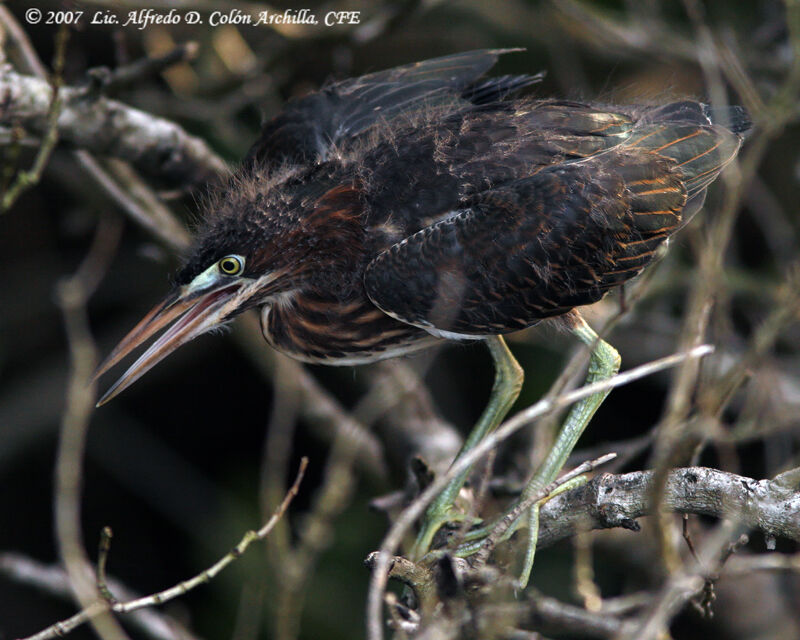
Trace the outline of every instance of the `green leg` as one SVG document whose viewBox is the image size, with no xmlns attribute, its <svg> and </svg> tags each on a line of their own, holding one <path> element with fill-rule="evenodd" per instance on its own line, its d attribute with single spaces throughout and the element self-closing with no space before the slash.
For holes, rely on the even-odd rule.
<svg viewBox="0 0 800 640">
<path fill-rule="evenodd" d="M 555 480 L 591 419 L 610 391 L 608 390 L 585 398 L 574 405 L 561 429 L 555 442 L 544 461 L 524 490 L 521 499 L 531 496 L 541 490 Z M 586 383 L 589 384 L 610 378 L 618 372 L 621 360 L 619 354 L 612 346 L 601 339 L 581 317 L 572 331 L 583 342 L 592 348 Z M 539 508 L 536 504 L 528 513 L 528 546 L 520 582 L 522 588 L 526 587 L 532 569 L 538 536 L 538 524 Z"/>
<path fill-rule="evenodd" d="M 493 335 L 485 340 L 493 358 L 495 369 L 495 380 L 487 407 L 464 443 L 457 458 L 475 447 L 484 437 L 495 429 L 502 421 L 519 395 L 523 380 L 523 370 L 514 358 L 502 337 Z M 464 517 L 452 512 L 452 505 L 466 481 L 469 469 L 452 480 L 430 505 L 426 513 L 412 553 L 412 558 L 418 559 L 428 552 L 434 536 L 441 526 L 448 522 L 457 521 Z"/>
</svg>

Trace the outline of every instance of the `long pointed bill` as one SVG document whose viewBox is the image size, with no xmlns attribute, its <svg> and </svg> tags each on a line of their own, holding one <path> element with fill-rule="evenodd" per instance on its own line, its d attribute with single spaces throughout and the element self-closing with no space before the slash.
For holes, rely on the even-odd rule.
<svg viewBox="0 0 800 640">
<path fill-rule="evenodd" d="M 180 290 L 174 291 L 148 313 L 117 346 L 100 366 L 95 374 L 95 378 L 102 375 L 132 351 L 173 322 L 172 326 L 159 338 L 152 345 L 98 401 L 98 407 L 107 402 L 132 384 L 159 362 L 182 345 L 222 322 L 232 312 L 227 303 L 240 291 L 242 285 L 238 284 L 214 290 L 198 295 L 183 295 Z"/>
</svg>

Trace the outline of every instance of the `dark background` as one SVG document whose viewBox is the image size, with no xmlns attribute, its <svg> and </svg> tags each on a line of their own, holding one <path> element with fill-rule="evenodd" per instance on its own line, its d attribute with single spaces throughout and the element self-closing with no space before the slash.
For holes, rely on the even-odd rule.
<svg viewBox="0 0 800 640">
<path fill-rule="evenodd" d="M 200 44 L 198 59 L 137 83 L 113 97 L 177 122 L 204 139 L 230 163 L 237 163 L 257 135 L 262 116 L 274 114 L 286 99 L 319 87 L 321 83 L 431 57 L 482 47 L 525 47 L 524 52 L 502 56 L 495 73 L 548 73 L 533 94 L 612 102 L 659 102 L 682 96 L 706 97 L 706 80 L 694 54 L 675 44 L 695 42 L 696 35 L 682 3 L 571 2 L 321 3 L 311 0 L 297 9 L 361 9 L 364 22 L 384 20 L 370 31 L 333 28 L 313 31 L 241 27 L 225 34 L 221 28 L 182 26 L 115 29 L 85 25 L 71 31 L 65 62 L 65 83 L 81 84 L 92 67 L 113 67 L 192 39 Z M 115 530 L 108 571 L 140 594 L 165 588 L 205 568 L 263 519 L 258 499 L 265 441 L 274 390 L 237 340 L 226 334 L 204 336 L 177 352 L 130 389 L 92 416 L 84 475 L 83 531 L 91 557 L 102 526 Z M 57 560 L 52 518 L 53 464 L 69 366 L 62 318 L 53 298 L 58 280 L 74 272 L 87 250 L 99 217 L 123 218 L 116 205 L 96 190 L 63 146 L 55 152 L 40 184 L 24 195 L 0 222 L 0 551 L 16 551 L 48 564 Z M 774 302 L 774 292 L 797 253 L 800 218 L 797 213 L 799 128 L 794 122 L 773 139 L 746 194 L 725 259 L 726 287 L 707 340 L 740 351 Z M 337 520 L 310 577 L 301 622 L 301 638 L 362 638 L 367 572 L 362 559 L 381 542 L 386 518 L 368 509 L 370 499 L 404 486 L 405 463 L 390 454 L 391 472 L 386 478 L 359 472 L 356 491 Z M 642 300 L 609 337 L 622 353 L 624 369 L 676 350 L 682 313 L 702 237 L 722 198 L 720 184 L 713 186 L 704 212 L 675 239 Z M 203 638 L 274 638 L 273 596 L 281 580 L 262 544 L 211 583 L 168 605 L 165 609 Z M 164 294 L 177 261 L 148 233 L 126 219 L 120 248 L 88 307 L 92 331 L 103 354 Z M 705 23 L 736 51 L 762 99 L 769 100 L 784 80 L 791 56 L 781 2 L 705 2 Z M 765 401 L 756 415 L 759 430 L 736 442 L 737 473 L 766 478 L 791 465 L 798 452 L 798 326 L 779 338 L 766 373 L 786 386 L 783 405 Z M 405 362 L 423 371 L 438 411 L 463 432 L 479 415 L 493 379 L 489 360 L 480 346 L 452 346 Z M 613 392 L 581 442 L 584 448 L 648 433 L 662 413 L 669 375 L 661 374 Z M 705 621 L 689 609 L 675 620 L 674 638 L 786 638 L 782 615 L 800 607 L 797 585 L 786 580 L 764 587 L 771 606 L 782 612 L 753 632 L 743 626 L 740 594 L 721 592 L 715 621 Z M 536 401 L 558 374 L 575 344 L 552 328 L 540 327 L 511 337 L 510 344 L 528 374 L 518 408 Z M 74 612 L 74 605 L 0 576 L 0 639 L 29 635 Z M 597 537 L 596 575 L 605 597 L 631 592 L 650 583 L 645 550 L 631 551 L 632 532 L 606 532 Z M 300 422 L 287 467 L 292 475 L 301 454 L 311 458 L 309 475 L 288 519 L 299 527 L 322 476 L 331 441 Z M 570 543 L 540 553 L 532 581 L 545 592 L 571 600 Z M 354 405 L 374 376 L 370 368 L 311 368 L 315 377 L 347 407 Z M 146 180 L 166 197 L 171 210 L 190 225 L 203 191 L 179 194 L 156 174 Z M 53 56 L 55 27 L 24 25 L 26 3 L 10 2 L 44 63 Z M 752 382 L 724 418 L 732 433 L 741 427 L 747 398 L 764 390 Z M 42 3 L 39 9 L 115 7 L 115 3 Z M 616 310 L 614 296 L 586 314 L 597 321 Z M 249 55 L 226 60 L 219 51 L 233 42 Z M 705 465 L 725 466 L 712 446 L 700 458 Z M 627 462 L 626 470 L 646 467 L 647 449 Z M 755 534 L 750 549 L 762 552 L 764 542 Z M 732 103 L 741 101 L 734 87 L 725 84 Z M 30 164 L 33 150 L 25 149 L 19 163 Z M 505 453 L 500 464 L 514 464 L 514 455 Z M 135 7 L 167 7 L 137 2 Z"/>
</svg>

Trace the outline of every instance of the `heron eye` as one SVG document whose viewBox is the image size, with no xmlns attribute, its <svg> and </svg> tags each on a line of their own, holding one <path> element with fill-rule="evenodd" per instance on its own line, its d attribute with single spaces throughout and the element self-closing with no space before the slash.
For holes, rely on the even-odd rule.
<svg viewBox="0 0 800 640">
<path fill-rule="evenodd" d="M 219 269 L 223 274 L 231 276 L 239 275 L 244 270 L 244 258 L 237 255 L 228 255 L 219 260 L 218 265 Z"/>
</svg>

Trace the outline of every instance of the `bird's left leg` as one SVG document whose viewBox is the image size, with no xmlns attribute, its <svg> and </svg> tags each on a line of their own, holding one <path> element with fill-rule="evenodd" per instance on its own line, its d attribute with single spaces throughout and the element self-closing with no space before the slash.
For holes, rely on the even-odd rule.
<svg viewBox="0 0 800 640">
<path fill-rule="evenodd" d="M 526 486 L 520 498 L 521 502 L 539 492 L 556 479 L 587 425 L 610 391 L 609 389 L 584 398 L 573 406 L 546 458 Z M 601 339 L 597 334 L 577 313 L 574 317 L 571 330 L 581 341 L 592 349 L 585 385 L 611 378 L 618 373 L 621 362 L 619 354 L 614 347 Z M 526 587 L 532 569 L 538 537 L 539 521 L 539 502 L 531 508 L 527 516 L 528 534 L 528 545 L 523 568 L 520 578 L 520 584 L 522 588 Z"/>
<path fill-rule="evenodd" d="M 524 374 L 522 369 L 511 353 L 502 337 L 492 336 L 485 340 L 493 359 L 495 368 L 495 378 L 489 401 L 479 420 L 465 441 L 456 459 L 475 447 L 482 439 L 500 424 L 518 397 L 522 386 Z M 413 558 L 418 559 L 428 552 L 436 532 L 446 523 L 463 519 L 463 515 L 453 513 L 452 507 L 469 474 L 468 469 L 453 479 L 431 504 L 425 514 L 412 554 Z"/>
</svg>

